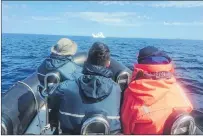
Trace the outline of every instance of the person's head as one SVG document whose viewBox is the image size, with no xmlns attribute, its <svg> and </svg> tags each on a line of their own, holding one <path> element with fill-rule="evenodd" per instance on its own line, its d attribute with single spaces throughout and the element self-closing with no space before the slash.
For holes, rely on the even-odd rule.
<svg viewBox="0 0 203 136">
<path fill-rule="evenodd" d="M 103 43 L 99 42 L 95 42 L 90 49 L 88 54 L 87 63 L 100 66 L 108 67 L 110 64 L 110 51 L 107 45 Z"/>
<path fill-rule="evenodd" d="M 58 43 L 51 48 L 51 53 L 58 55 L 65 56 L 71 56 L 75 54 L 77 50 L 77 44 L 73 41 L 67 38 L 62 38 L 57 42 Z"/>
<path fill-rule="evenodd" d="M 162 51 L 155 47 L 151 46 L 148 46 L 143 48 L 139 51 L 138 62 L 140 64 L 169 64 L 171 62 L 171 58 L 163 51 Z"/>
</svg>

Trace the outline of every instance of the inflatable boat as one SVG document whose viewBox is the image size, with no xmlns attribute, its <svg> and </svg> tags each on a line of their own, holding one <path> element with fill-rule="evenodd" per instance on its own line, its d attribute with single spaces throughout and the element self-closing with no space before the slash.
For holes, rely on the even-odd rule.
<svg viewBox="0 0 203 136">
<path fill-rule="evenodd" d="M 37 75 L 40 74 L 36 72 L 22 81 L 19 81 L 12 86 L 2 98 L 2 108 L 1 129 L 1 133 L 5 135 L 11 135 L 34 134 L 38 135 L 43 134 L 61 134 L 60 127 L 51 129 L 49 122 L 49 110 L 47 105 L 47 101 L 48 95 L 52 94 L 57 86 L 60 82 L 60 77 L 59 73 L 52 72 L 44 75 L 44 85 L 41 85 Z M 203 115 L 200 111 L 194 110 L 191 115 L 183 115 L 176 117 L 170 124 L 167 128 L 165 134 L 203 134 L 201 130 L 203 126 Z M 98 116 L 93 116 L 85 120 L 81 125 L 81 130 L 80 134 L 109 134 L 109 126 L 108 121 L 104 116 L 96 115 Z M 124 65 L 113 59 L 111 59 L 111 63 L 110 68 L 113 73 L 113 80 L 118 83 L 123 91 L 124 91 L 128 84 L 131 78 L 132 71 Z M 87 53 L 81 52 L 73 56 L 73 61 L 78 65 L 82 66 L 87 57 Z M 47 89 L 49 85 L 52 89 Z M 93 127 L 97 125 L 97 128 Z"/>
</svg>

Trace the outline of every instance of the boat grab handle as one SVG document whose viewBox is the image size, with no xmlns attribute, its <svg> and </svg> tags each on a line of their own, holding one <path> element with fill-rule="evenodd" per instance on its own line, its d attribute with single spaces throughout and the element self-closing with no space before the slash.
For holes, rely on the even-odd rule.
<svg viewBox="0 0 203 136">
<path fill-rule="evenodd" d="M 60 80 L 59 76 L 55 73 L 49 73 L 45 75 L 44 80 L 44 86 L 42 92 L 41 90 L 41 94 L 43 97 L 47 97 L 52 94 L 60 82 Z M 48 79 L 49 77 L 53 77 L 56 78 L 56 83 L 54 87 L 49 90 L 51 91 L 48 91 Z"/>
</svg>

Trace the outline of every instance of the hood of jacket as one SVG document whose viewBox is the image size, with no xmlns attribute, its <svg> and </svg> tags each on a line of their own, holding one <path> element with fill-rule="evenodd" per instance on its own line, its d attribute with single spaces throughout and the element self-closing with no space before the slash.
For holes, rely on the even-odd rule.
<svg viewBox="0 0 203 136">
<path fill-rule="evenodd" d="M 83 69 L 83 73 L 84 75 L 79 78 L 79 83 L 80 89 L 82 93 L 87 99 L 88 100 L 96 101 L 100 101 L 108 96 L 111 92 L 113 88 L 114 84 L 114 83 L 111 78 L 112 78 L 113 74 L 109 69 L 101 66 L 97 66 L 86 63 L 85 62 Z"/>
<path fill-rule="evenodd" d="M 141 79 L 135 80 L 135 78 L 134 78 L 139 70 L 147 71 L 148 72 L 152 72 L 167 71 L 173 73 L 173 69 L 172 64 L 155 65 L 137 64 L 136 64 L 134 68 L 133 77 L 131 82 L 128 87 L 128 92 L 130 92 L 133 97 L 136 97 L 136 99 L 142 101 L 143 103 L 144 101 L 146 105 L 151 105 L 157 101 L 162 98 L 170 92 L 176 93 L 177 92 L 176 80 L 174 76 L 173 76 L 169 79 L 161 79 L 157 80 L 147 79 Z"/>
<path fill-rule="evenodd" d="M 72 57 L 70 56 L 62 56 L 54 54 L 51 54 L 50 57 L 48 57 L 45 61 L 45 66 L 47 70 L 54 70 L 58 68 L 71 61 Z"/>
</svg>

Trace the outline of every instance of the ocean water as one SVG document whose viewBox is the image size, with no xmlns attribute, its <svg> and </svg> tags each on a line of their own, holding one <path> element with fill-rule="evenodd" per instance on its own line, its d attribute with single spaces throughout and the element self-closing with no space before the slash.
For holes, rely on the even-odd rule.
<svg viewBox="0 0 203 136">
<path fill-rule="evenodd" d="M 106 43 L 109 47 L 111 51 L 111 56 L 120 62 L 132 69 L 133 65 L 136 61 L 139 49 L 140 49 L 146 46 L 154 46 L 159 48 L 167 52 L 172 59 L 175 67 L 175 74 L 177 79 L 186 90 L 187 93 L 196 109 L 203 111 L 203 46 L 203 41 L 199 40 L 184 40 L 176 39 L 172 40 L 166 39 L 150 39 L 128 38 L 115 38 L 95 39 L 91 37 L 75 36 L 64 36 L 44 35 L 22 34 L 3 34 L 2 37 L 2 89 L 2 93 L 6 92 L 14 83 L 25 78 L 35 72 L 37 68 L 44 59 L 49 55 L 51 46 L 55 44 L 59 39 L 64 37 L 68 37 L 73 40 L 78 44 L 78 51 L 87 51 L 91 47 L 92 43 L 96 41 L 100 41 Z"/>
</svg>

